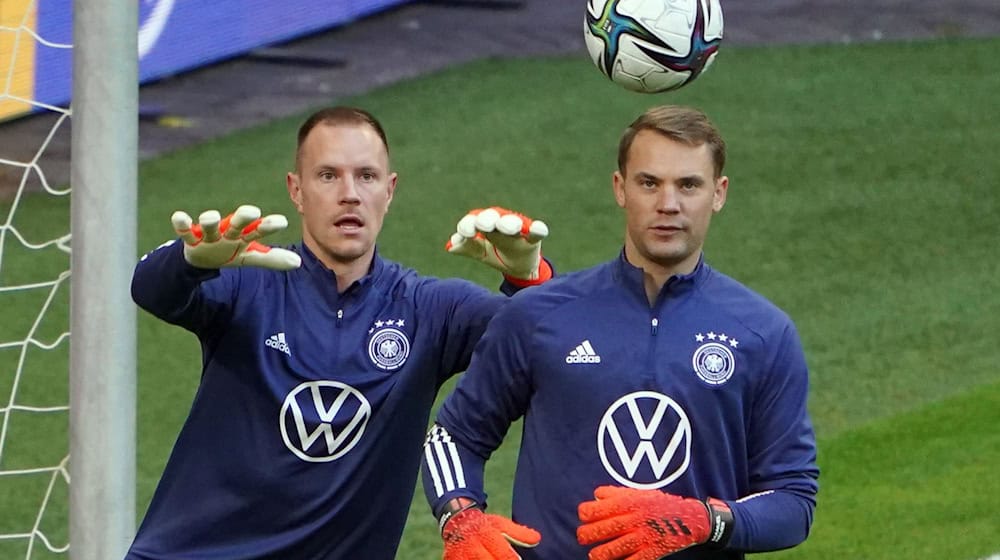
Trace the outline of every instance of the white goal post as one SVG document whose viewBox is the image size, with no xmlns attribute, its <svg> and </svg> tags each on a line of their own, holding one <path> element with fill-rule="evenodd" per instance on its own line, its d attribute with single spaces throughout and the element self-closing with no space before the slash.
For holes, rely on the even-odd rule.
<svg viewBox="0 0 1000 560">
<path fill-rule="evenodd" d="M 70 322 L 70 557 L 74 560 L 105 560 L 122 558 L 133 536 L 135 523 L 136 399 L 136 309 L 130 298 L 130 279 L 136 256 L 138 97 L 138 58 L 137 51 L 138 3 L 133 0 L 73 0 L 73 64 L 71 160 L 71 232 L 72 236 Z"/>
</svg>

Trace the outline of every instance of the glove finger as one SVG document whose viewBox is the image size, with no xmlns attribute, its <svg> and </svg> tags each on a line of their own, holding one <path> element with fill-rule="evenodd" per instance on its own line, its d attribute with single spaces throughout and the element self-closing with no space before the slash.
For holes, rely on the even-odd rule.
<svg viewBox="0 0 1000 560">
<path fill-rule="evenodd" d="M 495 208 L 488 208 L 478 213 L 475 217 L 475 226 L 478 231 L 486 233 L 494 231 L 496 228 L 497 223 L 501 216 L 500 212 Z"/>
<path fill-rule="evenodd" d="M 589 560 L 619 560 L 624 559 L 643 548 L 647 543 L 638 534 L 629 534 L 605 544 L 600 545 L 591 550 L 588 556 Z"/>
<path fill-rule="evenodd" d="M 209 243 L 218 241 L 221 237 L 219 227 L 221 220 L 221 216 L 219 212 L 215 210 L 210 210 L 202 213 L 199 217 L 198 223 L 202 230 L 202 239 Z"/>
<path fill-rule="evenodd" d="M 288 225 L 287 219 L 284 215 L 278 214 L 271 214 L 253 222 L 242 229 L 242 237 L 244 241 L 254 241 L 266 236 L 285 229 Z"/>
<path fill-rule="evenodd" d="M 465 238 L 475 238 L 479 231 L 476 228 L 477 214 L 469 213 L 459 220 L 456 229 L 458 234 Z"/>
<path fill-rule="evenodd" d="M 603 541 L 623 535 L 631 531 L 642 524 L 642 517 L 633 513 L 628 515 L 618 516 L 607 519 L 598 520 L 580 525 L 577 529 L 577 539 L 580 544 L 591 544 Z"/>
<path fill-rule="evenodd" d="M 526 220 L 516 213 L 509 213 L 498 218 L 495 224 L 495 230 L 505 235 L 512 236 L 521 234 L 523 228 L 526 224 Z"/>
<path fill-rule="evenodd" d="M 283 271 L 295 269 L 301 267 L 301 257 L 296 253 L 292 251 L 280 248 L 274 248 L 255 242 L 251 242 L 247 247 L 238 264 L 265 268 L 273 270 Z"/>
<path fill-rule="evenodd" d="M 625 497 L 637 493 L 641 493 L 642 491 L 637 490 L 620 486 L 608 485 L 604 485 L 596 488 L 594 494 L 595 498 L 599 500 L 609 499 L 619 497 Z"/>
<path fill-rule="evenodd" d="M 536 243 L 547 237 L 550 232 L 546 223 L 540 220 L 534 220 L 530 222 L 525 235 L 526 240 L 531 243 Z"/>
<path fill-rule="evenodd" d="M 488 526 L 485 530 L 478 533 L 477 537 L 480 543 L 489 554 L 490 560 L 519 560 L 520 557 L 511 544 L 501 533 L 501 532 L 492 526 Z"/>
<path fill-rule="evenodd" d="M 591 501 L 581 503 L 578 507 L 578 516 L 581 521 L 586 522 L 595 521 L 629 513 L 637 509 L 638 503 L 635 498 L 629 497 L 621 498 L 610 498 Z"/>
<path fill-rule="evenodd" d="M 462 253 L 462 249 L 466 242 L 466 238 L 457 232 L 452 234 L 447 243 L 445 249 L 450 253 Z"/>
<path fill-rule="evenodd" d="M 516 523 L 509 519 L 498 516 L 494 522 L 494 526 L 499 530 L 505 539 L 518 546 L 531 548 L 538 545 L 541 539 L 540 533 L 536 530 L 530 527 Z"/>
<path fill-rule="evenodd" d="M 171 217 L 172 225 L 177 235 L 188 245 L 196 245 L 200 240 L 198 236 L 192 230 L 193 219 L 186 212 L 180 211 L 175 211 Z"/>
<path fill-rule="evenodd" d="M 532 219 L 514 212 L 509 212 L 498 219 L 495 230 L 509 236 L 519 236 L 525 239 L 530 243 L 536 243 L 547 237 L 549 232 L 547 224 L 544 221 Z"/>
<path fill-rule="evenodd" d="M 243 234 L 243 230 L 250 225 L 261 216 L 261 212 L 258 207 L 251 205 L 240 205 L 234 212 L 224 220 L 220 227 L 223 234 L 226 239 L 233 240 L 239 239 Z"/>
<path fill-rule="evenodd" d="M 500 218 L 497 222 L 494 231 L 481 234 L 492 243 L 503 249 L 513 249 L 523 251 L 533 249 L 548 233 L 548 229 L 544 222 L 536 221 L 532 222 L 528 219 L 514 214 L 510 214 Z"/>
<path fill-rule="evenodd" d="M 269 235 L 282 230 L 288 227 L 288 220 L 284 215 L 278 214 L 271 214 L 263 218 L 257 229 L 264 235 Z"/>
<path fill-rule="evenodd" d="M 519 547 L 528 548 L 533 548 L 537 546 L 541 539 L 541 535 L 536 531 L 527 527 L 522 526 L 514 535 L 506 531 L 502 533 L 504 538 L 510 543 Z"/>
</svg>

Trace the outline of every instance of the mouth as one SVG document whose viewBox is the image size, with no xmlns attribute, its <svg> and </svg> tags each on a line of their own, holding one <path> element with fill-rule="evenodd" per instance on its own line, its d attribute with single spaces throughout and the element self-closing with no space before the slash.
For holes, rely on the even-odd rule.
<svg viewBox="0 0 1000 560">
<path fill-rule="evenodd" d="M 650 228 L 654 233 L 661 235 L 671 235 L 683 232 L 685 229 L 684 227 L 676 225 L 663 224 L 661 225 L 655 225 Z"/>
<path fill-rule="evenodd" d="M 337 229 L 347 233 L 359 231 L 364 227 L 364 221 L 358 216 L 353 214 L 349 214 L 340 217 L 333 224 Z"/>
</svg>

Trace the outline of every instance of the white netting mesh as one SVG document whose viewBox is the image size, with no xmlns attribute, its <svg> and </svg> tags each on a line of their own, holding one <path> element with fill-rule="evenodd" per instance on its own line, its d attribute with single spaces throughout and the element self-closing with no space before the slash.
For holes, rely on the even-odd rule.
<svg viewBox="0 0 1000 560">
<path fill-rule="evenodd" d="M 35 1 L 3 0 L 0 10 L 0 119 L 30 110 L 36 115 L 9 122 L 0 122 L 0 315 L 0 436 L 0 559 L 62 557 L 68 550 L 68 411 L 70 251 L 69 189 L 52 188 L 43 168 L 43 160 L 51 146 L 69 144 L 69 110 L 32 99 L 33 56 L 37 49 L 68 49 L 72 46 L 48 41 L 36 32 Z"/>
</svg>

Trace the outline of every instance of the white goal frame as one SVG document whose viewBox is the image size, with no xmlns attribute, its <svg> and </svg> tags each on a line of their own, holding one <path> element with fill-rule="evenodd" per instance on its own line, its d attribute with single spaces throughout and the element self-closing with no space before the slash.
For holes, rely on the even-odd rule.
<svg viewBox="0 0 1000 560">
<path fill-rule="evenodd" d="M 133 0 L 73 0 L 73 78 L 71 112 L 71 232 L 72 236 L 70 314 L 70 483 L 69 487 L 70 557 L 74 560 L 122 559 L 135 533 L 136 391 L 136 309 L 130 297 L 130 278 L 137 254 L 138 54 L 138 3 Z"/>
</svg>

